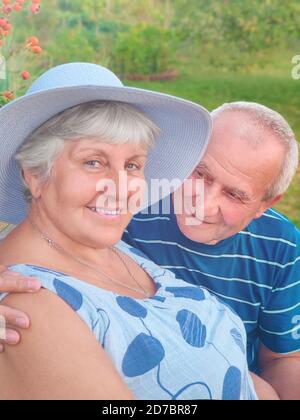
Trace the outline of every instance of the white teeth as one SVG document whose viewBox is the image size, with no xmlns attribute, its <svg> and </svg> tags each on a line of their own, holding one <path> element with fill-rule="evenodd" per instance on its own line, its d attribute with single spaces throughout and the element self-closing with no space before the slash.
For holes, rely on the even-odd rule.
<svg viewBox="0 0 300 420">
<path fill-rule="evenodd" d="M 110 215 L 115 216 L 120 215 L 121 211 L 119 210 L 109 210 L 101 208 L 91 207 L 93 208 L 89 208 L 94 212 L 95 212 L 106 215 Z"/>
</svg>

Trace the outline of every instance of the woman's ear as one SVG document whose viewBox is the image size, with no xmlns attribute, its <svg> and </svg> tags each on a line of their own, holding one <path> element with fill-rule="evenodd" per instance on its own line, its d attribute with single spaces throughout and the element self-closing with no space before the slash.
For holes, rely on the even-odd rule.
<svg viewBox="0 0 300 420">
<path fill-rule="evenodd" d="M 32 197 L 38 199 L 41 195 L 41 183 L 37 176 L 32 170 L 24 169 L 22 171 L 22 175 L 27 186 L 31 193 Z"/>
</svg>

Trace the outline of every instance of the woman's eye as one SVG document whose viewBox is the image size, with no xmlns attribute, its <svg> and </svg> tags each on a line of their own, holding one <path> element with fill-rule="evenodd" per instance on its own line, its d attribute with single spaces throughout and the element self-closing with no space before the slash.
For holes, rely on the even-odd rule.
<svg viewBox="0 0 300 420">
<path fill-rule="evenodd" d="M 89 167 L 93 168 L 97 168 L 101 166 L 102 166 L 101 162 L 100 162 L 97 160 L 92 160 L 85 162 L 85 166 L 86 165 Z"/>
<path fill-rule="evenodd" d="M 140 170 L 141 168 L 140 166 L 134 163 L 128 163 L 127 165 L 127 169 L 132 170 Z"/>
</svg>

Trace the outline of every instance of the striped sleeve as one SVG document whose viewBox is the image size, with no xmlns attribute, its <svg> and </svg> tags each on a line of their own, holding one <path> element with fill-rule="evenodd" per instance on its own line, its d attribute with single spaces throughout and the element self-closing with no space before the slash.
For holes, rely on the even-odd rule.
<svg viewBox="0 0 300 420">
<path fill-rule="evenodd" d="M 295 230 L 295 239 L 296 247 L 292 248 L 283 244 L 279 249 L 279 256 L 280 260 L 289 261 L 277 269 L 275 286 L 273 288 L 268 301 L 265 307 L 261 308 L 259 323 L 259 335 L 263 344 L 273 352 L 284 354 L 300 351 L 300 234 L 296 227 Z"/>
</svg>

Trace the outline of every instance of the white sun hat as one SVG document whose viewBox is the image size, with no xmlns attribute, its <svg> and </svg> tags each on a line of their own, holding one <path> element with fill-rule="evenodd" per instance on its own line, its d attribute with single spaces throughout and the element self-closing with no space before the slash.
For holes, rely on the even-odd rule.
<svg viewBox="0 0 300 420">
<path fill-rule="evenodd" d="M 24 195 L 24 188 L 21 178 L 19 166 L 14 157 L 17 150 L 30 134 L 47 120 L 68 108 L 84 103 L 97 100 L 120 101 L 131 105 L 143 112 L 159 127 L 161 131 L 153 149 L 150 150 L 145 170 L 145 175 L 148 182 L 152 179 L 166 179 L 170 181 L 176 178 L 183 182 L 191 173 L 201 159 L 207 147 L 212 127 L 211 118 L 208 111 L 198 104 L 168 95 L 141 89 L 124 86 L 117 76 L 109 70 L 99 65 L 88 63 L 67 63 L 50 69 L 40 76 L 31 86 L 25 95 L 11 102 L 0 109 L 0 220 L 17 225 L 26 217 L 28 208 Z M 149 205 L 153 204 L 150 199 Z"/>
</svg>

